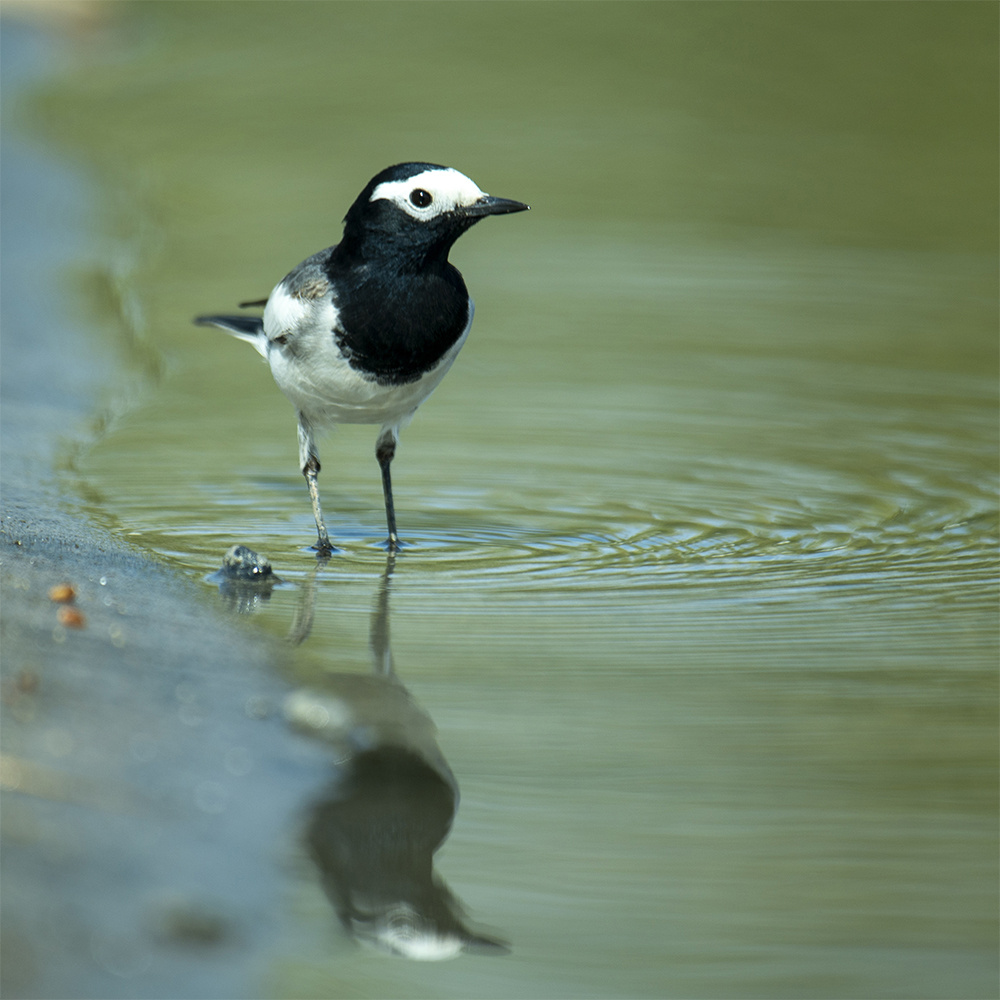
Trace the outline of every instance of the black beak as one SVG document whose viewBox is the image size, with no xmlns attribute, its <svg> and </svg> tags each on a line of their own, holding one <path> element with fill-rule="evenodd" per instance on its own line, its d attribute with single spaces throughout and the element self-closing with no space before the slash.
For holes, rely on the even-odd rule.
<svg viewBox="0 0 1000 1000">
<path fill-rule="evenodd" d="M 474 203 L 462 209 L 463 214 L 476 219 L 490 215 L 509 214 L 529 210 L 529 205 L 517 201 L 488 195 L 484 195 Z"/>
</svg>

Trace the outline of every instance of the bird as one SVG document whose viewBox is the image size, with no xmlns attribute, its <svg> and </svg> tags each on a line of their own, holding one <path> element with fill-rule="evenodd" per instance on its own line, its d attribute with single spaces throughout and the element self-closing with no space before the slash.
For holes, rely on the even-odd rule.
<svg viewBox="0 0 1000 1000">
<path fill-rule="evenodd" d="M 318 486 L 320 460 L 316 435 L 341 423 L 379 424 L 375 453 L 381 474 L 390 553 L 400 550 L 392 492 L 390 468 L 401 431 L 450 369 L 470 330 L 475 308 L 460 272 L 447 259 L 458 237 L 484 218 L 529 210 L 527 203 L 485 194 L 470 178 L 453 168 L 426 162 L 404 162 L 383 169 L 368 182 L 346 213 L 341 241 L 308 257 L 279 281 L 267 298 L 240 303 L 240 308 L 263 307 L 263 315 L 205 315 L 194 318 L 195 324 L 217 327 L 250 344 L 267 360 L 275 382 L 297 412 L 299 465 L 307 485 L 317 530 L 316 555 L 329 557 L 334 551 L 323 517 Z"/>
</svg>

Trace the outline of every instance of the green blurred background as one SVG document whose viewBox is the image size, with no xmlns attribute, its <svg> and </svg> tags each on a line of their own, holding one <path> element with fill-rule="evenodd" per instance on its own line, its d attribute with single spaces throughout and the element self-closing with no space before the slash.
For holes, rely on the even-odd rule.
<svg viewBox="0 0 1000 1000">
<path fill-rule="evenodd" d="M 67 456 L 65 475 L 93 517 L 200 580 L 235 540 L 265 551 L 282 577 L 300 584 L 310 572 L 311 511 L 296 463 L 294 414 L 250 348 L 189 321 L 265 294 L 298 260 L 338 239 L 342 215 L 369 177 L 389 163 L 418 158 L 455 166 L 492 193 L 530 202 L 532 213 L 479 225 L 452 252 L 478 305 L 475 328 L 451 374 L 404 435 L 394 471 L 403 554 L 393 581 L 393 644 L 399 671 L 434 720 L 466 798 L 440 861 L 459 897 L 513 940 L 513 956 L 430 967 L 372 963 L 338 946 L 328 907 L 302 871 L 290 872 L 289 937 L 272 957 L 269 991 L 278 996 L 988 996 L 996 994 L 996 718 L 997 6 L 989 3 L 147 3 L 96 5 L 68 44 L 66 71 L 30 107 L 31 122 L 93 168 L 107 194 L 108 243 L 100 264 L 76 275 L 97 327 L 122 353 L 90 445 Z M 368 614 L 385 558 L 373 429 L 347 428 L 321 446 L 327 524 L 346 551 L 317 577 L 316 628 L 292 667 L 298 680 L 366 666 Z M 257 618 L 260 627 L 284 635 L 299 597 L 279 590 Z"/>
</svg>

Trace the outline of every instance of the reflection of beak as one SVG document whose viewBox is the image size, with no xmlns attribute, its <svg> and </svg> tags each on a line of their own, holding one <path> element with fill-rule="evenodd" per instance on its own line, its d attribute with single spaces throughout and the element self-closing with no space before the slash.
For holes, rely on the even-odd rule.
<svg viewBox="0 0 1000 1000">
<path fill-rule="evenodd" d="M 477 201 L 461 210 L 467 217 L 478 218 L 492 215 L 509 214 L 529 210 L 530 206 L 517 201 L 483 194 Z"/>
</svg>

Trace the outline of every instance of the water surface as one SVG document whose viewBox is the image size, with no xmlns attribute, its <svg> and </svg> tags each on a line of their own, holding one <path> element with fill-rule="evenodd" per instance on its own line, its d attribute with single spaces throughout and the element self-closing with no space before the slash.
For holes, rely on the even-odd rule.
<svg viewBox="0 0 1000 1000">
<path fill-rule="evenodd" d="M 463 797 L 436 866 L 473 917 L 511 942 L 512 953 L 431 965 L 382 960 L 343 937 L 300 846 L 289 845 L 287 933 L 273 957 L 267 991 L 275 996 L 988 996 L 996 993 L 996 10 L 986 5 L 371 5 L 143 4 L 127 10 L 102 43 L 114 52 L 49 91 L 39 110 L 72 149 L 98 163 L 120 195 L 109 209 L 136 308 L 116 309 L 114 269 L 88 276 L 91 297 L 136 345 L 166 359 L 142 400 L 104 415 L 101 437 L 65 471 L 91 516 L 200 580 L 235 541 L 265 552 L 291 587 L 275 590 L 247 626 L 285 636 L 309 599 L 312 625 L 288 679 L 313 690 L 369 668 L 371 613 L 385 594 L 396 671 L 431 720 Z M 321 445 L 323 505 L 340 554 L 316 570 L 308 496 L 296 467 L 294 415 L 252 350 L 189 319 L 264 294 L 297 260 L 339 238 L 339 218 L 370 175 L 388 163 L 420 157 L 457 166 L 490 192 L 531 202 L 531 214 L 487 221 L 452 252 L 478 304 L 473 332 L 452 372 L 404 433 L 393 473 L 403 549 L 387 592 L 374 428 L 343 428 Z"/>
</svg>

